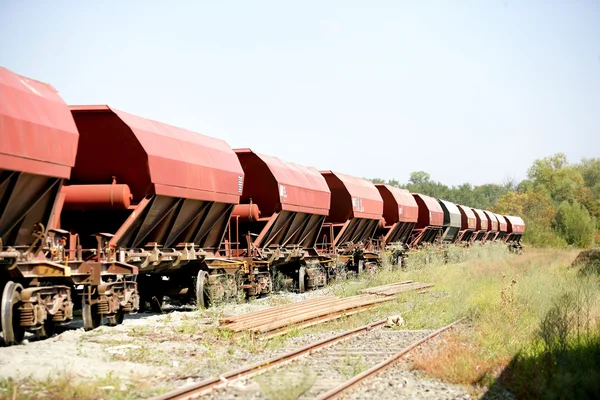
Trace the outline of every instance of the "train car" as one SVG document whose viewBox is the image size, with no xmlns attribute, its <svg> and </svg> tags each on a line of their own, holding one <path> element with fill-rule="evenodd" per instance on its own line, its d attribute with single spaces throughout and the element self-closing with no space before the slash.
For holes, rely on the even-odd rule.
<svg viewBox="0 0 600 400">
<path fill-rule="evenodd" d="M 473 235 L 473 241 L 484 241 L 484 239 L 487 235 L 488 229 L 488 222 L 487 218 L 485 214 L 481 209 L 471 208 L 476 218 L 476 224 L 475 231 Z"/>
<path fill-rule="evenodd" d="M 457 204 L 457 208 L 458 208 L 461 215 L 461 230 L 459 235 L 456 241 L 464 244 L 468 244 L 472 243 L 477 224 L 475 214 L 471 208 L 461 205 Z"/>
<path fill-rule="evenodd" d="M 444 212 L 444 229 L 442 233 L 441 242 L 445 244 L 451 244 L 456 242 L 460 233 L 461 227 L 461 215 L 459 210 L 455 204 L 445 200 L 437 199 Z"/>
<path fill-rule="evenodd" d="M 508 245 L 510 250 L 518 253 L 522 253 L 522 247 L 521 240 L 523 235 L 525 231 L 525 226 L 524 222 L 521 217 L 515 216 L 503 216 L 506 220 L 507 224 L 507 235 L 504 241 Z"/>
<path fill-rule="evenodd" d="M 270 279 L 268 270 L 280 274 L 286 279 L 286 283 L 294 282 L 298 291 L 303 292 L 307 289 L 325 285 L 327 277 L 326 270 L 321 263 L 325 261 L 317 252 L 315 246 L 323 224 L 330 208 L 331 194 L 325 178 L 316 169 L 302 166 L 284 161 L 278 158 L 257 153 L 249 149 L 235 150 L 245 174 L 245 180 L 240 204 L 234 208 L 230 229 L 233 238 L 228 249 L 229 255 L 236 258 L 242 258 L 247 261 L 249 270 L 263 275 L 259 280 L 261 285 L 256 287 L 249 283 L 243 285 L 250 296 L 268 292 L 272 282 L 264 282 Z"/>
<path fill-rule="evenodd" d="M 329 214 L 324 223 L 317 246 L 319 253 L 337 260 L 335 264 L 335 270 L 330 269 L 330 275 L 342 275 L 347 271 L 360 273 L 366 265 L 370 267 L 377 264 L 378 254 L 373 251 L 373 243 L 378 225 L 383 217 L 383 200 L 378 190 L 373 183 L 367 180 L 331 171 L 320 171 L 331 191 L 331 202 Z"/>
<path fill-rule="evenodd" d="M 382 197 L 384 206 L 383 211 L 383 219 L 377 231 L 376 237 L 379 239 L 379 247 L 383 250 L 391 252 L 393 262 L 401 265 L 403 256 L 407 250 L 412 231 L 418 220 L 418 206 L 414 198 L 409 191 L 385 184 L 375 184 L 376 187 Z"/>
<path fill-rule="evenodd" d="M 12 345 L 21 342 L 26 332 L 31 332 L 42 338 L 52 335 L 56 326 L 68 323 L 73 317 L 75 289 L 82 289 L 84 323 L 89 322 L 90 306 L 100 304 L 105 312 L 98 316 L 107 318 L 109 325 L 120 323 L 124 313 L 135 310 L 137 293 L 133 278 L 138 268 L 122 263 L 109 261 L 100 255 L 92 259 L 83 260 L 79 251 L 72 251 L 75 244 L 69 232 L 59 229 L 56 223 L 62 201 L 61 188 L 70 175 L 76 156 L 79 134 L 68 107 L 52 86 L 14 73 L 0 66 L 0 223 L 0 286 L 1 290 L 0 325 L 5 344 Z"/>
<path fill-rule="evenodd" d="M 488 230 L 483 240 L 486 242 L 493 242 L 497 236 L 499 224 L 493 213 L 489 211 L 485 210 L 483 210 L 484 213 L 488 222 Z"/>
<path fill-rule="evenodd" d="M 129 263 L 139 267 L 138 282 L 143 305 L 149 302 L 154 309 L 160 309 L 164 296 L 195 302 L 204 307 L 212 300 L 235 296 L 237 292 L 237 272 L 240 268 L 240 263 L 222 259 L 219 248 L 232 212 L 242 193 L 244 172 L 235 153 L 224 141 L 117 110 L 105 105 L 93 106 L 71 106 L 71 112 L 80 134 L 77 156 L 69 184 L 65 189 L 65 208 L 60 218 L 64 228 L 80 233 L 81 245 L 89 248 L 97 238 L 102 242 L 98 249 L 111 260 Z"/>
<path fill-rule="evenodd" d="M 498 232 L 495 239 L 496 241 L 500 241 L 504 242 L 504 238 L 505 239 L 508 232 L 508 226 L 506 220 L 502 215 L 495 213 L 492 215 L 497 219 L 498 223 Z"/>
<path fill-rule="evenodd" d="M 444 221 L 444 212 L 441 206 L 437 200 L 428 196 L 416 193 L 412 193 L 413 196 L 418 205 L 419 211 L 418 220 L 411 236 L 410 248 L 415 248 L 435 243 L 442 236 Z"/>
</svg>

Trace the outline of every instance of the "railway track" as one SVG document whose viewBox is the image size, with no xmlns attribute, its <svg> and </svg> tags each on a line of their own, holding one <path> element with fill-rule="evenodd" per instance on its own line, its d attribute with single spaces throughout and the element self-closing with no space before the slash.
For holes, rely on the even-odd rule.
<svg viewBox="0 0 600 400">
<path fill-rule="evenodd" d="M 308 373 L 307 380 L 314 379 L 300 398 L 334 399 L 347 392 L 363 381 L 377 374 L 393 364 L 413 349 L 454 326 L 463 320 L 462 319 L 435 331 L 427 330 L 413 331 L 377 329 L 385 326 L 386 320 L 378 321 L 308 345 L 288 353 L 277 356 L 269 360 L 231 371 L 156 397 L 152 400 L 178 400 L 202 397 L 218 399 L 239 399 L 239 396 L 259 399 L 264 397 L 248 378 L 276 369 L 266 384 L 276 390 L 278 385 L 285 384 L 286 377 L 301 377 Z"/>
</svg>

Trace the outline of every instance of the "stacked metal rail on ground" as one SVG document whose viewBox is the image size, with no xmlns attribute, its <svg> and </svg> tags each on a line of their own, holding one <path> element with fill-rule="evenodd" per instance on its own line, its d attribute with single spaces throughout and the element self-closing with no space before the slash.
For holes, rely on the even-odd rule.
<svg viewBox="0 0 600 400">
<path fill-rule="evenodd" d="M 396 283 L 369 288 L 361 290 L 361 293 L 368 294 L 373 294 L 387 296 L 392 296 L 402 292 L 423 289 L 429 288 L 435 285 L 425 283 L 408 281 L 405 281 Z"/>
<path fill-rule="evenodd" d="M 405 281 L 363 290 L 364 294 L 343 298 L 332 296 L 324 296 L 295 303 L 278 306 L 237 316 L 224 317 L 220 321 L 222 328 L 236 333 L 247 332 L 267 338 L 287 333 L 292 329 L 304 328 L 365 311 L 377 304 L 394 300 L 393 295 L 404 291 L 416 290 L 433 286 L 434 285 L 409 281 Z"/>
</svg>

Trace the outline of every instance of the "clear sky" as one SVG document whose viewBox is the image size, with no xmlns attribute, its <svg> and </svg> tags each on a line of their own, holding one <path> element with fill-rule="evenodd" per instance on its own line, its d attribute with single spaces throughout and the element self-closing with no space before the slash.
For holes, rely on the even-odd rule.
<svg viewBox="0 0 600 400">
<path fill-rule="evenodd" d="M 80 1 L 0 1 L 0 64 L 18 73 L 53 84 L 69 104 L 103 104 L 226 140 L 233 147 L 246 147 L 298 163 L 364 177 L 394 178 L 406 182 L 411 171 L 424 170 L 445 184 L 501 182 L 508 177 L 521 179 L 534 159 L 564 151 L 571 161 L 600 156 L 600 0 L 399 1 Z"/>
</svg>

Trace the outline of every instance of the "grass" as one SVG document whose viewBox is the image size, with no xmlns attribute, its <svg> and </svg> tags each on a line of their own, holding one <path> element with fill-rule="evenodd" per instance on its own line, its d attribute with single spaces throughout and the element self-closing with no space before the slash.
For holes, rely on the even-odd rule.
<svg viewBox="0 0 600 400">
<path fill-rule="evenodd" d="M 311 370 L 306 367 L 299 370 L 296 368 L 290 368 L 282 370 L 267 372 L 254 378 L 259 385 L 263 394 L 270 400 L 293 400 L 297 399 L 308 391 L 314 384 L 316 380 L 316 374 Z"/>
<path fill-rule="evenodd" d="M 346 354 L 344 357 L 338 360 L 334 363 L 333 368 L 339 373 L 347 379 L 349 379 L 359 374 L 367 369 L 367 365 L 364 360 L 362 354 Z"/>
<path fill-rule="evenodd" d="M 151 384 L 144 381 L 127 381 L 110 373 L 102 377 L 83 380 L 68 374 L 59 374 L 41 379 L 36 379 L 31 377 L 18 380 L 10 378 L 0 378 L 0 398 L 15 400 L 35 400 L 39 399 L 58 400 L 89 400 L 101 398 L 108 398 L 118 400 L 146 398 L 161 392 L 150 388 Z"/>
<path fill-rule="evenodd" d="M 409 327 L 415 328 L 441 325 L 462 316 L 469 316 L 472 326 L 468 333 L 449 334 L 443 345 L 432 353 L 418 353 L 413 366 L 433 376 L 447 381 L 483 387 L 504 386 L 521 398 L 553 397 L 549 393 L 563 393 L 562 398 L 576 398 L 572 393 L 599 395 L 600 348 L 600 304 L 600 282 L 597 275 L 579 273 L 577 268 L 569 268 L 577 252 L 566 250 L 528 250 L 522 257 L 508 254 L 497 257 L 478 249 L 479 256 L 455 265 L 437 265 L 433 268 L 417 268 L 407 273 L 408 277 L 436 282 L 435 290 L 428 295 L 411 299 L 406 297 L 408 312 L 403 315 Z M 583 354 L 587 354 L 588 362 L 583 362 Z"/>
<path fill-rule="evenodd" d="M 596 332 L 600 332 L 599 282 L 597 269 L 569 268 L 577 253 L 569 250 L 543 250 L 529 249 L 521 256 L 510 254 L 503 245 L 475 246 L 465 249 L 450 247 L 443 251 L 427 249 L 409 256 L 405 270 L 394 269 L 387 262 L 376 276 L 365 274 L 335 283 L 329 288 L 333 294 L 344 297 L 358 295 L 362 289 L 407 280 L 434 283 L 434 287 L 422 293 L 415 291 L 397 294 L 395 301 L 379 304 L 368 311 L 304 329 L 291 329 L 287 334 L 263 341 L 248 334 L 234 335 L 211 324 L 223 313 L 220 307 L 186 313 L 177 319 L 167 314 L 157 327 L 135 327 L 121 337 L 108 338 L 94 331 L 86 334 L 87 339 L 108 346 L 133 343 L 142 347 L 138 349 L 126 349 L 111 358 L 168 368 L 173 380 L 219 374 L 232 368 L 232 361 L 246 359 L 248 355 L 286 347 L 288 339 L 306 334 L 347 330 L 398 314 L 406 321 L 400 329 L 438 328 L 464 316 L 469 318 L 469 325 L 445 334 L 436 351 L 415 353 L 412 366 L 444 381 L 471 385 L 477 388 L 507 388 L 521 398 L 550 397 L 548 393 L 561 393 L 568 398 L 559 388 L 573 388 L 571 395 L 597 394 L 600 353 Z M 46 379 L 0 380 L 0 398 L 30 399 L 45 398 L 146 398 L 144 385 L 133 387 L 128 383 L 109 375 L 97 380 L 77 381 L 70 376 L 56 377 Z M 256 378 L 266 397 L 276 400 L 296 398 L 310 389 L 316 379 L 310 370 L 287 374 L 265 375 Z M 365 367 L 362 358 L 349 356 L 338 360 L 332 367 L 345 376 L 355 375 Z M 282 304 L 291 300 L 274 296 L 268 299 L 270 305 Z M 173 342 L 173 347 L 152 347 L 152 343 Z"/>
</svg>

